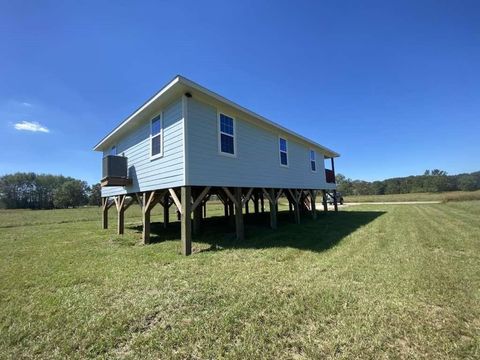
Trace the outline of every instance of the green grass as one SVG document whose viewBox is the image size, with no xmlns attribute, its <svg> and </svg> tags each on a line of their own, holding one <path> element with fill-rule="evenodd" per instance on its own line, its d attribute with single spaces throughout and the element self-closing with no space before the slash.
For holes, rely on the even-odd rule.
<svg viewBox="0 0 480 360">
<path fill-rule="evenodd" d="M 280 227 L 275 233 L 266 227 L 267 217 L 247 218 L 245 242 L 234 241 L 234 231 L 222 217 L 209 219 L 202 234 L 194 239 L 194 256 L 179 256 L 178 222 L 165 231 L 159 222 L 152 225 L 154 244 L 141 246 L 140 212 L 135 205 L 126 212 L 126 235 L 116 236 L 113 208 L 109 230 L 100 230 L 100 209 L 91 208 L 56 211 L 0 211 L 0 358 L 185 358 L 384 358 L 479 358 L 480 352 L 480 201 L 425 205 L 380 205 L 358 206 L 336 213 L 320 213 L 317 222 L 304 216 L 302 225 L 294 225 L 286 212 L 280 215 Z M 158 207 L 152 221 L 163 219 Z M 216 204 L 214 212 L 218 214 L 221 208 Z"/>
<path fill-rule="evenodd" d="M 351 202 L 392 202 L 415 201 L 438 201 L 442 202 L 459 201 L 480 200 L 480 190 L 475 191 L 457 191 L 438 193 L 416 193 L 400 194 L 378 195 L 368 195 L 346 196 L 344 198 L 346 203 Z"/>
</svg>

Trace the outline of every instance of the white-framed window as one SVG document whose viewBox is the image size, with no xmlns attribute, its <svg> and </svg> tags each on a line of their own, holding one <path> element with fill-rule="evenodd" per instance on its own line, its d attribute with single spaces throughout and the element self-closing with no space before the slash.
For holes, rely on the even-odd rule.
<svg viewBox="0 0 480 360">
<path fill-rule="evenodd" d="M 311 171 L 314 172 L 316 172 L 317 168 L 316 163 L 316 154 L 314 150 L 310 150 L 309 152 L 310 162 Z"/>
<path fill-rule="evenodd" d="M 109 155 L 117 155 L 117 149 L 115 145 L 111 147 Z"/>
<path fill-rule="evenodd" d="M 283 166 L 287 167 L 288 165 L 288 142 L 285 138 L 279 137 L 279 149 L 280 165 Z"/>
<path fill-rule="evenodd" d="M 163 156 L 163 133 L 162 118 L 161 114 L 151 119 L 150 126 L 150 141 L 151 159 Z"/>
<path fill-rule="evenodd" d="M 220 112 L 218 115 L 218 140 L 219 152 L 220 154 L 234 157 L 236 156 L 235 125 L 235 119 Z"/>
</svg>

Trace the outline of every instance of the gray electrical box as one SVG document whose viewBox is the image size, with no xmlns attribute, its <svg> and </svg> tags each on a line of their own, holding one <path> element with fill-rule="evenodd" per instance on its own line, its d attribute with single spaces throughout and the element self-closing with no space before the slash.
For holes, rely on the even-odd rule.
<svg viewBox="0 0 480 360">
<path fill-rule="evenodd" d="M 127 157 L 121 156 L 112 155 L 108 155 L 103 158 L 102 179 L 109 178 L 122 178 L 126 179 L 128 175 L 127 164 Z"/>
</svg>

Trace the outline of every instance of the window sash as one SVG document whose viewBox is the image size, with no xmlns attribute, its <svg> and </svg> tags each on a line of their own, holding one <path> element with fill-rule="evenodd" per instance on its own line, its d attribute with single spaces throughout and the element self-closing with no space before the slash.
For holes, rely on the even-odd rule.
<svg viewBox="0 0 480 360">
<path fill-rule="evenodd" d="M 288 166 L 288 156 L 287 152 L 283 151 L 280 151 L 280 161 L 281 165 L 286 166 Z"/>
<path fill-rule="evenodd" d="M 311 150 L 310 151 L 310 164 L 311 170 L 312 172 L 316 172 L 316 155 L 315 151 Z"/>
<path fill-rule="evenodd" d="M 224 153 L 234 155 L 235 151 L 234 137 L 224 133 L 221 133 L 221 140 L 220 138 L 221 144 L 221 152 Z"/>
<path fill-rule="evenodd" d="M 279 138 L 279 148 L 280 160 L 280 164 L 283 166 L 288 166 L 288 142 L 287 140 L 283 138 Z"/>
<path fill-rule="evenodd" d="M 227 116 L 223 114 L 220 114 L 220 130 L 222 133 L 234 136 L 234 127 L 233 118 Z"/>
<path fill-rule="evenodd" d="M 162 151 L 162 147 L 161 134 L 157 134 L 159 135 L 152 136 L 151 139 L 151 156 L 155 156 L 160 155 Z"/>
<path fill-rule="evenodd" d="M 236 152 L 235 135 L 235 119 L 220 112 L 219 117 L 219 152 L 224 155 L 235 156 Z"/>
<path fill-rule="evenodd" d="M 161 130 L 161 118 L 159 115 L 151 120 L 151 135 L 154 136 L 160 134 Z"/>
<path fill-rule="evenodd" d="M 161 114 L 153 118 L 150 122 L 150 155 L 152 158 L 159 157 L 163 155 L 163 123 Z"/>
</svg>

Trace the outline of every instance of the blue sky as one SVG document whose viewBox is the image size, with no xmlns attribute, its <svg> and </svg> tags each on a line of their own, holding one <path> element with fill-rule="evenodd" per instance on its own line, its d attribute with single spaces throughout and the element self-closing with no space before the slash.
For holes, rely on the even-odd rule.
<svg viewBox="0 0 480 360">
<path fill-rule="evenodd" d="M 143 2 L 123 1 L 1 1 L 0 7 L 0 174 L 18 171 L 31 171 L 69 175 L 95 183 L 101 176 L 101 155 L 92 151 L 93 145 L 176 74 L 181 74 L 264 116 L 341 153 L 336 163 L 337 171 L 349 177 L 369 180 L 423 173 L 427 168 L 440 168 L 452 173 L 480 171 L 480 1 L 218 1 Z"/>
</svg>

